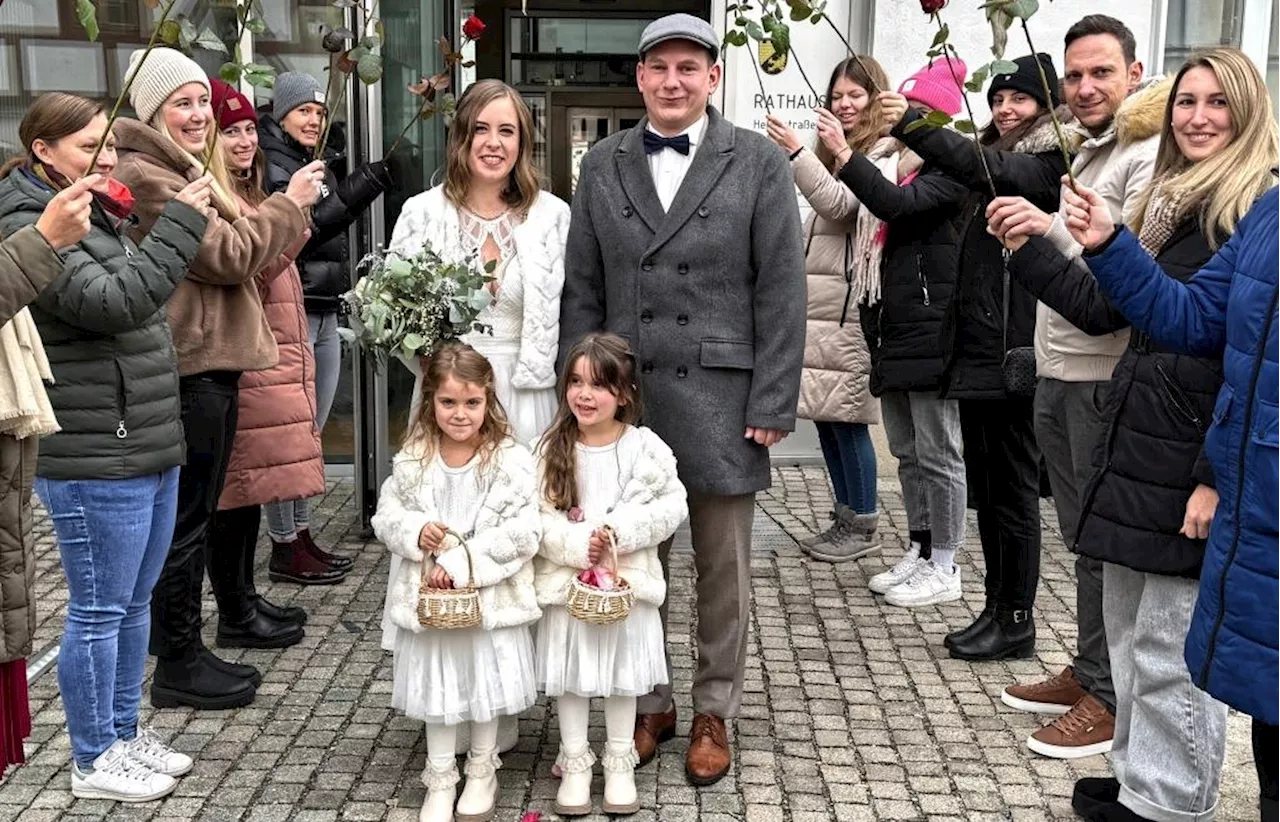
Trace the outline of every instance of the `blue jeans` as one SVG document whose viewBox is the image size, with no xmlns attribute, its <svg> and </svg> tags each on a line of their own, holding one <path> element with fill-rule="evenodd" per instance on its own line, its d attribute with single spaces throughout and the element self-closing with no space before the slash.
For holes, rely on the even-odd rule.
<svg viewBox="0 0 1280 822">
<path fill-rule="evenodd" d="M 150 629 L 150 599 L 173 537 L 177 504 L 179 468 L 175 466 L 159 473 L 118 480 L 58 480 L 36 477 L 36 490 L 52 520 L 70 598 L 58 665 L 58 676 L 74 759 L 82 767 L 87 767 L 118 738 L 129 739 L 135 735 Z"/>
<path fill-rule="evenodd" d="M 851 508 L 856 514 L 873 514 L 877 509 L 877 471 L 875 451 L 867 425 L 855 423 L 815 421 L 823 456 L 833 487 L 836 501 Z"/>
<path fill-rule="evenodd" d="M 322 432 L 336 397 L 341 370 L 341 341 L 338 333 L 339 315 L 335 312 L 308 312 L 310 341 L 315 359 L 316 427 Z M 263 505 L 269 537 L 275 542 L 290 542 L 296 539 L 298 531 L 309 528 L 310 499 L 293 500 Z"/>
</svg>

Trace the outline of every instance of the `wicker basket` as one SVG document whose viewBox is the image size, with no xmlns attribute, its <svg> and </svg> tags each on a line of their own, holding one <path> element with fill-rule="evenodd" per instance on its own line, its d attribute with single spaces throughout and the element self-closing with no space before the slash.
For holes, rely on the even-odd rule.
<svg viewBox="0 0 1280 822">
<path fill-rule="evenodd" d="M 616 541 L 611 529 L 606 529 L 610 548 L 610 556 L 615 574 L 616 589 L 609 591 L 604 591 L 581 581 L 576 574 L 571 580 L 566 607 L 569 614 L 580 621 L 595 625 L 609 625 L 626 619 L 634 602 L 634 592 L 628 582 L 617 574 L 618 562 Z"/>
<path fill-rule="evenodd" d="M 468 568 L 468 582 L 465 588 L 438 589 L 430 587 L 426 561 L 422 563 L 423 570 L 421 577 L 417 612 L 419 623 L 425 627 L 444 630 L 473 628 L 481 626 L 480 597 L 474 583 L 474 571 L 470 552 L 465 540 L 458 538 L 467 560 Z"/>
</svg>

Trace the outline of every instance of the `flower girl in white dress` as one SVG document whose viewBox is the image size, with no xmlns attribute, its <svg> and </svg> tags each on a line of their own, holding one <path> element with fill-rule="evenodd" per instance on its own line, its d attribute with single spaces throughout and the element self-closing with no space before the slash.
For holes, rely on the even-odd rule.
<svg viewBox="0 0 1280 822">
<path fill-rule="evenodd" d="M 442 347 L 426 363 L 421 410 L 381 492 L 373 525 L 377 537 L 401 560 L 388 588 L 387 611 L 396 628 L 392 706 L 426 723 L 427 765 L 422 777 L 428 792 L 420 817 L 423 822 L 453 822 L 463 822 L 483 822 L 492 818 L 497 798 L 498 718 L 523 713 L 536 699 L 534 646 L 529 626 L 539 619 L 531 560 L 539 548 L 540 526 L 534 463 L 529 451 L 511 438 L 504 414 L 495 397 L 491 363 L 468 346 L 453 342 Z M 481 625 L 473 628 L 424 628 L 418 616 L 419 593 L 424 579 L 433 589 L 478 588 Z M 455 753 L 458 726 L 470 722 L 470 746 L 466 769 L 467 782 L 460 798 Z"/>
<path fill-rule="evenodd" d="M 606 814 L 631 814 L 639 809 L 633 770 L 638 761 L 633 736 L 637 697 L 668 681 L 663 630 L 659 609 L 667 593 L 657 546 L 673 534 L 687 514 L 686 492 L 677 476 L 676 461 L 669 447 L 651 430 L 633 425 L 641 413 L 633 357 L 624 339 L 611 334 L 591 334 L 576 344 L 567 356 L 559 389 L 560 407 L 550 428 L 536 445 L 543 533 L 542 546 L 534 562 L 538 603 L 545 613 L 537 628 L 537 678 L 539 686 L 557 701 L 561 738 L 557 764 L 562 777 L 554 808 L 562 817 L 592 813 L 591 786 L 595 757 L 588 745 L 589 706 L 591 697 L 603 697 L 606 733 L 602 762 L 605 775 L 603 810 Z M 565 605 L 575 576 L 607 589 L 622 577 L 634 592 L 634 603 L 625 619 L 604 626 L 575 619 Z"/>
</svg>

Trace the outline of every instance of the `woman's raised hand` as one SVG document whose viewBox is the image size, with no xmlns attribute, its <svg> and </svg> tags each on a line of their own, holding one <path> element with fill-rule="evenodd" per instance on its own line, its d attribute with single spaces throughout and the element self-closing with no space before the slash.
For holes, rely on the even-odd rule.
<svg viewBox="0 0 1280 822">
<path fill-rule="evenodd" d="M 794 131 L 777 116 L 770 114 L 766 116 L 767 134 L 771 139 L 789 154 L 793 153 L 802 147 L 802 143 Z"/>
<path fill-rule="evenodd" d="M 817 128 L 819 137 L 824 146 L 835 156 L 843 161 L 846 153 L 852 153 L 847 141 L 842 124 L 830 111 L 824 108 L 814 109 L 818 116 Z"/>
<path fill-rule="evenodd" d="M 310 208 L 319 198 L 325 172 L 324 161 L 316 160 L 303 167 L 293 174 L 286 189 L 285 194 L 301 208 Z"/>
<path fill-rule="evenodd" d="M 900 123 L 908 108 L 908 101 L 902 94 L 892 91 L 882 91 L 877 95 L 876 100 L 880 107 L 885 125 L 889 131 Z"/>
<path fill-rule="evenodd" d="M 89 233 L 92 202 L 92 189 L 102 179 L 100 175 L 91 175 L 77 180 L 54 196 L 46 206 L 35 226 L 52 248 L 61 249 L 78 243 Z"/>
<path fill-rule="evenodd" d="M 1065 207 L 1066 225 L 1073 238 L 1087 250 L 1094 250 L 1108 240 L 1116 231 L 1109 207 L 1103 198 L 1095 191 L 1077 183 L 1073 192 L 1070 179 L 1064 175 L 1062 196 Z"/>
<path fill-rule="evenodd" d="M 188 184 L 176 194 L 175 199 L 197 210 L 202 211 L 208 207 L 211 201 L 213 176 L 206 174 Z"/>
</svg>

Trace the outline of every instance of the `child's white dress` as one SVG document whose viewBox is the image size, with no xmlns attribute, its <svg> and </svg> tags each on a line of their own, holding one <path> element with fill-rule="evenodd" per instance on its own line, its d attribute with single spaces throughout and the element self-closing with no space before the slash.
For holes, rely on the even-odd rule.
<svg viewBox="0 0 1280 822">
<path fill-rule="evenodd" d="M 642 696 L 668 681 L 664 632 L 658 606 L 636 600 L 626 620 L 606 626 L 590 625 L 571 616 L 564 606 L 546 606 L 537 628 L 537 683 L 550 697 L 569 693 L 584 697 L 609 696 Z M 602 522 L 621 498 L 640 452 L 642 437 L 638 430 L 630 427 L 615 444 L 595 447 L 577 444 L 576 471 L 581 510 L 587 523 Z M 601 564 L 610 567 L 607 557 Z"/>
<path fill-rule="evenodd" d="M 528 626 L 487 629 L 480 628 L 443 630 L 427 629 L 419 633 L 402 630 L 396 632 L 392 705 L 414 719 L 451 725 L 469 721 L 486 722 L 500 716 L 519 714 L 534 704 L 537 694 L 533 657 L 533 641 Z M 450 468 L 436 455 L 426 475 L 436 507 L 444 523 L 459 534 L 468 535 L 474 527 L 484 490 L 478 467 L 479 455 L 462 467 Z"/>
</svg>

